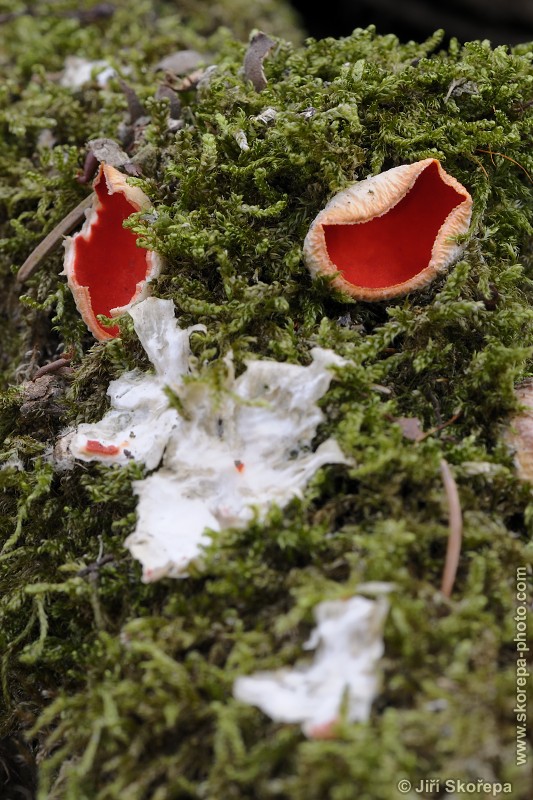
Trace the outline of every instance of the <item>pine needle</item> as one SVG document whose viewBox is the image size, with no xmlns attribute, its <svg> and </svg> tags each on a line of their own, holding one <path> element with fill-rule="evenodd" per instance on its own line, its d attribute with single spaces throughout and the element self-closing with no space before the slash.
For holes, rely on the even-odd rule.
<svg viewBox="0 0 533 800">
<path fill-rule="evenodd" d="M 461 508 L 457 485 L 446 460 L 441 459 L 441 472 L 447 497 L 449 512 L 449 536 L 441 587 L 442 593 L 449 598 L 453 589 L 460 556 L 463 525 Z"/>
</svg>

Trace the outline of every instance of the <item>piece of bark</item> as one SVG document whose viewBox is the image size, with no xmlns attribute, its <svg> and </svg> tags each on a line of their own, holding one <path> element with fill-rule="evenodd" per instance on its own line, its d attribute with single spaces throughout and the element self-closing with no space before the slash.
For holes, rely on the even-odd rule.
<svg viewBox="0 0 533 800">
<path fill-rule="evenodd" d="M 251 81 L 256 91 L 261 92 L 267 85 L 267 80 L 263 68 L 263 61 L 272 48 L 276 43 L 263 32 L 259 31 L 251 39 L 244 60 L 244 73 L 246 78 Z"/>
</svg>

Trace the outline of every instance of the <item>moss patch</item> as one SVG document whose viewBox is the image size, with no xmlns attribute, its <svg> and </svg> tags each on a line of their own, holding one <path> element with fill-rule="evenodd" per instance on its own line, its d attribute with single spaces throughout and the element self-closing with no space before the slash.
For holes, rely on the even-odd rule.
<svg viewBox="0 0 533 800">
<path fill-rule="evenodd" d="M 102 22 L 85 25 L 73 17 L 19 17 L 2 29 L 0 117 L 0 266 L 5 345 L 0 413 L 0 539 L 0 651 L 2 655 L 1 737 L 23 733 L 40 758 L 40 798 L 163 800 L 194 798 L 309 800 L 393 800 L 400 777 L 511 781 L 515 798 L 527 800 L 533 787 L 528 768 L 516 766 L 515 611 L 517 566 L 531 566 L 532 494 L 518 481 L 501 433 L 516 405 L 512 386 L 531 371 L 532 297 L 531 215 L 533 47 L 496 48 L 483 41 L 439 51 L 439 34 L 420 46 L 360 29 L 346 39 L 295 44 L 280 38 L 264 64 L 268 86 L 258 94 L 241 72 L 246 46 L 227 32 L 185 27 L 167 3 L 152 17 L 150 4 L 139 2 L 135 14 L 122 2 L 102 37 Z M 141 144 L 143 177 L 135 180 L 153 200 L 154 214 L 133 216 L 127 224 L 168 261 L 153 293 L 174 300 L 181 327 L 203 322 L 208 332 L 192 336 L 193 350 L 208 379 L 215 381 L 231 348 L 238 370 L 250 356 L 308 363 L 311 346 L 331 347 L 350 361 L 321 403 L 327 418 L 316 441 L 335 435 L 356 466 L 323 468 L 301 499 L 265 522 L 216 536 L 201 575 L 145 586 L 122 543 L 136 521 L 131 482 L 143 475 L 140 466 L 116 469 L 78 463 L 71 471 L 55 473 L 46 455 L 62 427 L 101 416 L 108 381 L 133 365 L 148 366 L 130 325 L 124 324 L 123 339 L 95 345 L 76 314 L 56 252 L 43 263 L 19 301 L 13 275 L 40 238 L 80 200 L 84 191 L 75 180 L 88 138 L 117 135 L 127 103 L 117 79 L 101 90 L 92 83 L 77 91 L 60 87 L 52 74 L 71 52 L 110 60 L 144 102 L 151 119 Z M 310 221 L 334 192 L 372 173 L 427 157 L 436 157 L 474 196 L 474 218 L 463 259 L 439 282 L 400 301 L 364 305 L 331 293 L 326 280 L 312 282 L 300 254 Z M 391 580 L 397 585 L 385 633 L 384 685 L 368 724 L 342 725 L 336 742 L 307 742 L 296 726 L 277 725 L 231 698 L 232 681 L 239 674 L 297 662 L 312 624 L 311 608 L 322 599 L 345 596 L 367 580 Z M 215 67 L 198 89 L 181 92 L 183 128 L 169 132 L 167 101 L 153 99 L 160 79 L 152 68 L 163 55 L 185 46 L 208 54 Z M 438 466 L 446 458 L 458 484 L 466 524 L 461 562 L 451 601 L 439 593 L 448 532 L 447 503 Z M 74 377 L 54 379 L 54 393 L 28 409 L 23 380 L 64 346 L 75 349 Z M 403 436 L 399 416 L 416 416 L 429 435 L 417 444 Z M 43 146 L 42 130 L 56 137 L 52 147 Z"/>
</svg>

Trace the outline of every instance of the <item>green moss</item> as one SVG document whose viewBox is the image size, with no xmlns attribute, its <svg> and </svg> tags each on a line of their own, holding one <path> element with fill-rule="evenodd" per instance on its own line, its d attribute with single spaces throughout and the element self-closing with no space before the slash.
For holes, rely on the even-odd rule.
<svg viewBox="0 0 533 800">
<path fill-rule="evenodd" d="M 2 365 L 5 384 L 17 384 L 64 345 L 77 352 L 73 382 L 58 384 L 60 414 L 47 407 L 24 415 L 20 388 L 7 388 L 0 406 L 0 504 L 0 643 L 3 695 L 0 736 L 23 730 L 40 757 L 40 799 L 107 800 L 247 799 L 312 800 L 393 800 L 400 777 L 510 781 L 519 800 L 532 795 L 529 769 L 515 766 L 515 652 L 513 648 L 516 566 L 531 565 L 531 490 L 518 482 L 501 433 L 516 405 L 512 386 L 531 371 L 532 287 L 531 216 L 533 49 L 525 44 L 512 52 L 480 41 L 439 51 L 439 34 L 421 46 L 360 29 L 343 40 L 307 41 L 304 47 L 280 39 L 265 63 L 268 87 L 259 95 L 241 74 L 245 45 L 222 30 L 205 39 L 207 16 L 186 28 L 167 3 L 154 18 L 150 3 L 121 4 L 102 37 L 102 22 L 84 27 L 72 18 L 21 17 L 13 22 L 2 48 L 0 237 L 6 353 Z M 153 198 L 154 214 L 133 216 L 128 223 L 168 263 L 153 293 L 173 299 L 181 326 L 203 322 L 208 332 L 191 339 L 199 363 L 216 378 L 221 358 L 232 349 L 238 370 L 246 358 L 265 357 L 307 364 L 312 346 L 332 347 L 350 361 L 321 403 L 326 416 L 318 437 L 337 436 L 354 467 L 331 467 L 318 473 L 302 499 L 245 529 L 217 535 L 202 571 L 186 580 L 145 585 L 122 543 L 136 522 L 131 482 L 143 475 L 136 464 L 121 470 L 92 465 L 55 473 L 46 456 L 62 427 L 101 416 L 108 380 L 146 360 L 129 324 L 120 341 L 93 344 L 59 275 L 61 253 L 46 258 L 18 303 L 12 275 L 42 237 L 84 194 L 74 179 L 89 137 L 116 136 L 127 105 L 119 84 L 73 92 L 59 87 L 51 74 L 71 52 L 111 59 L 145 103 L 151 118 L 144 142 L 143 178 L 134 180 Z M 463 258 L 448 274 L 423 291 L 389 303 L 349 303 L 322 280 L 312 282 L 300 254 L 309 223 L 333 192 L 380 170 L 430 156 L 438 158 L 474 195 L 474 220 Z M 342 724 L 335 742 L 306 742 L 296 726 L 275 725 L 258 711 L 233 701 L 230 688 L 236 675 L 297 662 L 312 622 L 311 609 L 321 599 L 345 596 L 367 580 L 391 580 L 396 586 L 386 630 L 383 688 L 368 724 Z M 182 93 L 184 127 L 177 134 L 168 132 L 166 102 L 153 100 L 159 82 L 152 65 L 180 46 L 210 52 L 216 67 L 202 87 Z M 465 519 L 463 550 L 452 601 L 439 593 L 448 533 L 448 509 L 439 469 L 443 457 L 453 466 Z M 430 435 L 418 444 L 404 438 L 396 418 L 416 415 Z M 50 127 L 57 139 L 52 150 L 37 146 L 38 133 Z M 270 123 L 260 117 L 268 106 L 278 113 Z M 23 33 L 35 46 L 17 44 Z"/>
</svg>

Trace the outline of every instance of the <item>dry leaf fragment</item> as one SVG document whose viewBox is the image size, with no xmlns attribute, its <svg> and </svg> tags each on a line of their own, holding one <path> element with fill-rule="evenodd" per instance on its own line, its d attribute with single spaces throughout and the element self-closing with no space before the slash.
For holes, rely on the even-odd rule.
<svg viewBox="0 0 533 800">
<path fill-rule="evenodd" d="M 263 32 L 259 31 L 252 36 L 244 59 L 244 73 L 246 78 L 251 81 L 256 91 L 260 92 L 267 87 L 267 80 L 263 68 L 263 61 L 275 44 L 275 42 Z"/>
<path fill-rule="evenodd" d="M 113 167 L 118 168 L 123 166 L 130 161 L 130 158 L 115 140 L 104 137 L 90 140 L 87 142 L 87 146 L 93 154 L 99 163 L 103 163 L 108 164 Z"/>
<path fill-rule="evenodd" d="M 395 421 L 400 427 L 405 438 L 416 442 L 422 440 L 425 436 L 419 419 L 415 417 L 398 417 Z"/>
<path fill-rule="evenodd" d="M 122 89 L 126 97 L 130 119 L 130 123 L 133 124 L 140 118 L 147 115 L 144 106 L 133 88 L 122 79 L 119 82 Z"/>
<path fill-rule="evenodd" d="M 266 125 L 267 125 L 275 121 L 278 115 L 278 111 L 272 107 L 267 107 L 258 115 L 254 117 L 254 120 L 261 122 Z"/>
<path fill-rule="evenodd" d="M 215 64 L 206 69 L 200 68 L 188 74 L 179 82 L 175 85 L 176 91 L 185 92 L 196 89 L 200 90 L 204 87 L 207 87 L 213 74 L 218 70 Z"/>
<path fill-rule="evenodd" d="M 205 56 L 194 50 L 188 49 L 175 52 L 164 57 L 156 64 L 155 69 L 164 71 L 177 76 L 185 75 L 190 72 L 196 69 L 207 60 Z"/>
<path fill-rule="evenodd" d="M 450 84 L 444 101 L 447 102 L 451 96 L 459 96 L 463 94 L 475 94 L 479 91 L 476 83 L 463 77 L 458 79 L 453 79 Z"/>
</svg>

